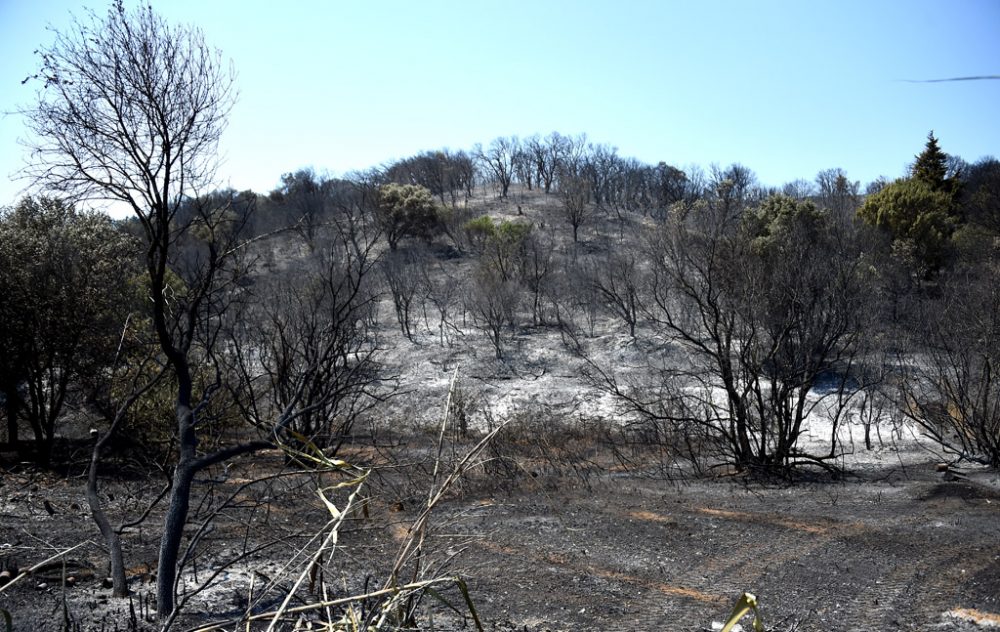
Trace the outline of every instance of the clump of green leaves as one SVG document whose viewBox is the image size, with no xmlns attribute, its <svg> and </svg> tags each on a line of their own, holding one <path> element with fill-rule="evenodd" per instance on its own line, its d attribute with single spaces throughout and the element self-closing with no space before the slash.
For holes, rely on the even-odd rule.
<svg viewBox="0 0 1000 632">
<path fill-rule="evenodd" d="M 959 225 L 957 200 L 962 187 L 958 174 L 948 175 L 948 155 L 941 150 L 932 132 L 922 153 L 917 156 L 909 178 L 899 179 L 869 197 L 858 211 L 858 217 L 869 224 L 883 230 L 892 238 L 892 253 L 905 260 L 921 276 L 931 275 L 944 265 L 952 236 Z"/>
<path fill-rule="evenodd" d="M 401 239 L 405 237 L 416 237 L 429 239 L 442 228 L 441 218 L 431 192 L 425 187 L 417 185 L 389 183 L 379 188 L 376 204 L 376 218 L 380 228 L 386 238 L 391 250 L 396 250 Z"/>
<path fill-rule="evenodd" d="M 124 321 L 132 307 L 125 280 L 136 271 L 137 243 L 105 214 L 79 211 L 62 199 L 25 197 L 15 208 L 0 209 L 0 391 L 7 396 L 8 435 L 11 443 L 17 444 L 19 418 L 28 422 L 34 436 L 40 462 L 47 462 L 70 383 L 82 381 L 88 384 L 111 364 Z M 28 384 L 27 397 L 19 395 L 19 385 Z"/>
<path fill-rule="evenodd" d="M 858 216 L 867 223 L 887 232 L 893 238 L 893 251 L 912 253 L 915 263 L 929 273 L 939 269 L 944 262 L 949 240 L 957 225 L 957 220 L 953 214 L 954 205 L 952 197 L 949 193 L 935 189 L 922 180 L 915 178 L 899 179 L 868 198 L 858 212 Z"/>
<path fill-rule="evenodd" d="M 754 253 L 760 255 L 781 255 L 798 240 L 808 243 L 819 243 L 827 233 L 827 216 L 810 201 L 799 201 L 785 195 L 772 195 L 745 216 L 745 226 L 750 232 L 751 248 Z"/>
<path fill-rule="evenodd" d="M 463 227 L 467 240 L 473 250 L 481 256 L 483 266 L 505 283 L 515 279 L 520 265 L 524 258 L 525 250 L 533 227 L 531 223 L 504 220 L 499 222 L 494 221 L 491 217 L 485 215 L 469 221 Z"/>
<path fill-rule="evenodd" d="M 484 215 L 466 222 L 463 228 L 470 240 L 476 244 L 482 245 L 491 241 L 507 244 L 518 244 L 524 241 L 531 232 L 533 225 L 523 222 L 515 222 L 504 220 L 496 223 L 489 215 Z"/>
</svg>

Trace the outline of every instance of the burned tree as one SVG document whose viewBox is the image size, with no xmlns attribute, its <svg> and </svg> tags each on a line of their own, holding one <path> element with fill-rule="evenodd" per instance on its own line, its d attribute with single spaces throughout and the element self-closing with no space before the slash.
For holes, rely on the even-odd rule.
<svg viewBox="0 0 1000 632">
<path fill-rule="evenodd" d="M 993 246 L 982 258 L 950 271 L 950 275 L 942 281 L 941 297 L 923 302 L 918 309 L 919 317 L 909 348 L 916 350 L 914 356 L 900 363 L 902 370 L 899 382 L 898 404 L 904 415 L 920 426 L 925 434 L 935 441 L 946 455 L 960 462 L 965 461 L 1000 468 L 1000 293 L 996 281 L 1000 268 L 1000 248 Z"/>
<path fill-rule="evenodd" d="M 610 371 L 590 362 L 591 376 L 630 405 L 640 416 L 683 433 L 691 432 L 718 457 L 742 469 L 781 469 L 806 464 L 823 465 L 838 455 L 837 426 L 852 395 L 861 385 L 847 377 L 863 353 L 862 333 L 866 328 L 866 269 L 846 234 L 811 204 L 776 195 L 755 208 L 745 210 L 733 205 L 733 198 L 675 207 L 667 223 L 648 239 L 649 294 L 642 302 L 642 313 L 650 328 L 642 339 L 679 352 L 682 359 L 650 360 L 648 375 L 655 376 L 651 382 L 626 383 Z M 833 422 L 832 434 L 821 448 L 805 449 L 799 442 L 809 413 L 825 409 Z M 822 376 L 838 375 L 836 387 L 825 392 L 814 391 Z"/>
<path fill-rule="evenodd" d="M 574 244 L 578 242 L 579 230 L 592 216 L 593 210 L 590 204 L 592 191 L 589 183 L 585 178 L 566 174 L 560 178 L 559 189 L 559 195 L 562 201 L 562 215 L 566 222 L 571 225 Z"/>
<path fill-rule="evenodd" d="M 372 242 L 357 251 L 343 233 L 326 248 L 313 254 L 307 274 L 287 274 L 259 284 L 227 321 L 230 373 L 240 377 L 232 382 L 233 400 L 252 425 L 267 429 L 279 443 L 298 447 L 304 439 L 334 451 L 349 437 L 355 423 L 384 393 L 377 355 L 380 350 L 374 326 L 379 295 L 374 272 L 375 261 Z"/>
<path fill-rule="evenodd" d="M 197 28 L 169 26 L 149 5 L 130 12 L 118 1 L 103 18 L 93 13 L 55 35 L 54 42 L 40 50 L 40 68 L 34 78 L 40 85 L 35 106 L 24 112 L 31 132 L 35 163 L 27 172 L 38 182 L 71 198 L 100 198 L 123 204 L 131 210 L 139 226 L 144 246 L 150 321 L 161 351 L 176 384 L 174 411 L 178 443 L 168 507 L 161 537 L 157 583 L 158 614 L 162 619 L 172 615 L 178 558 L 195 474 L 207 467 L 266 444 L 259 442 L 240 443 L 206 454 L 199 449 L 199 413 L 218 388 L 211 383 L 199 389 L 194 376 L 201 365 L 212 362 L 220 315 L 228 306 L 227 290 L 232 288 L 240 272 L 237 258 L 239 233 L 216 208 L 201 208 L 188 221 L 175 222 L 186 198 L 211 182 L 217 157 L 216 148 L 235 97 L 233 73 L 217 51 L 208 46 Z M 169 282 L 174 274 L 182 280 L 184 294 L 173 292 Z"/>
<path fill-rule="evenodd" d="M 480 265 L 468 289 L 466 300 L 466 308 L 479 328 L 487 337 L 492 345 L 497 360 L 503 359 L 514 328 L 519 295 L 519 289 L 514 281 L 504 280 L 495 269 L 487 265 Z"/>
<path fill-rule="evenodd" d="M 498 189 L 499 198 L 507 199 L 509 189 L 515 175 L 515 165 L 521 152 L 519 139 L 515 136 L 510 137 L 499 137 L 493 140 L 485 150 L 481 145 L 477 145 L 474 150 L 475 159 L 480 163 L 482 171 L 494 182 Z"/>
</svg>

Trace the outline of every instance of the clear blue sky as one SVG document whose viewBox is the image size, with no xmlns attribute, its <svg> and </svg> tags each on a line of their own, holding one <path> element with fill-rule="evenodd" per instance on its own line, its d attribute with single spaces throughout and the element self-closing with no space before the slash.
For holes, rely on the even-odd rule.
<svg viewBox="0 0 1000 632">
<path fill-rule="evenodd" d="M 276 186 L 282 173 L 306 166 L 336 175 L 435 148 L 467 149 L 501 135 L 562 132 L 617 146 L 621 155 L 679 165 L 741 162 L 753 169 L 764 184 L 777 185 L 836 166 L 864 184 L 880 175 L 899 177 L 933 128 L 945 151 L 973 161 L 985 155 L 1000 156 L 1000 80 L 911 84 L 899 80 L 1000 74 L 1000 0 L 731 1 L 442 1 L 152 0 L 169 21 L 194 24 L 236 65 L 240 95 L 223 142 L 225 161 L 218 184 L 266 192 Z M 107 4 L 71 0 L 0 0 L 0 111 L 32 102 L 34 87 L 19 82 L 35 68 L 34 48 L 53 39 L 45 25 L 60 29 L 86 5 L 103 13 Z M 25 133 L 17 115 L 0 117 L 0 204 L 13 202 L 24 185 L 9 178 L 26 157 L 16 140 Z"/>
</svg>

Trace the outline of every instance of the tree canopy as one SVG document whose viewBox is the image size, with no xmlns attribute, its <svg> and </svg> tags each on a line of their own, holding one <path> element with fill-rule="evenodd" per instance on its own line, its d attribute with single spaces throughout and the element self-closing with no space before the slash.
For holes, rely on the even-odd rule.
<svg viewBox="0 0 1000 632">
<path fill-rule="evenodd" d="M 765 255 L 775 254 L 779 255 L 791 248 L 801 247 L 801 243 L 818 243 L 826 237 L 826 215 L 810 201 L 799 201 L 781 194 L 768 197 L 757 207 L 749 211 L 745 218 L 745 224 L 750 232 L 751 246 L 755 253 Z"/>
<path fill-rule="evenodd" d="M 940 148 L 932 132 L 928 136 L 924 151 L 917 156 L 909 178 L 900 179 L 869 195 L 858 211 L 858 217 L 869 224 L 883 230 L 891 237 L 893 252 L 899 257 L 908 261 L 923 276 L 933 274 L 944 264 L 952 235 L 958 226 L 957 202 L 961 184 L 957 175 L 948 176 L 948 156 Z"/>
<path fill-rule="evenodd" d="M 9 442 L 18 443 L 18 417 L 27 420 L 35 436 L 41 462 L 47 462 L 68 387 L 73 380 L 88 380 L 109 365 L 131 306 L 130 280 L 137 272 L 137 244 L 104 214 L 77 211 L 73 206 L 55 198 L 24 198 L 15 208 L 0 212 L 0 342 L 0 387 L 6 396 Z M 28 386 L 22 394 L 17 387 Z"/>
<path fill-rule="evenodd" d="M 433 235 L 435 229 L 438 225 L 437 209 L 431 192 L 425 187 L 417 185 L 388 183 L 379 189 L 377 204 L 377 221 L 391 249 L 395 250 L 403 237 L 410 236 L 427 238 Z"/>
<path fill-rule="evenodd" d="M 953 203 L 950 194 L 934 189 L 921 179 L 899 179 L 868 198 L 858 212 L 859 217 L 869 224 L 885 230 L 892 237 L 894 251 L 914 257 L 914 263 L 927 273 L 935 271 L 943 264 L 947 250 L 949 239 L 957 224 L 952 213 Z"/>
</svg>

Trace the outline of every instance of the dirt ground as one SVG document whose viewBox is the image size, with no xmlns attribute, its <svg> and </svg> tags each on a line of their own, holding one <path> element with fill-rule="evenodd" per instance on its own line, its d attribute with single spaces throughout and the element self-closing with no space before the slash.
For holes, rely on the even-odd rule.
<svg viewBox="0 0 1000 632">
<path fill-rule="evenodd" d="M 946 612 L 983 613 L 980 620 L 1000 624 L 1000 493 L 978 484 L 940 481 L 929 466 L 902 472 L 869 472 L 864 479 L 842 483 L 813 483 L 787 487 L 748 487 L 727 481 L 700 481 L 674 486 L 647 479 L 603 477 L 589 489 L 557 490 L 548 493 L 491 500 L 466 521 L 471 532 L 489 533 L 469 555 L 475 591 L 484 596 L 484 612 L 535 629 L 701 630 L 722 619 L 743 590 L 757 595 L 769 628 L 805 630 L 893 630 L 962 629 Z M 490 577 L 489 568 L 505 569 L 501 577 Z"/>
<path fill-rule="evenodd" d="M 886 452 L 884 465 L 868 465 L 844 480 L 817 479 L 767 484 L 717 476 L 668 480 L 649 467 L 595 467 L 603 455 L 594 453 L 585 467 L 534 467 L 526 460 L 508 481 L 491 480 L 490 470 L 474 472 L 436 509 L 427 540 L 427 568 L 441 563 L 442 573 L 464 576 L 486 630 L 711 630 L 713 622 L 722 622 L 743 590 L 756 594 L 769 630 L 972 630 L 1000 626 L 1000 489 L 994 472 L 971 472 L 968 479 L 945 480 L 924 455 Z M 101 547 L 88 544 L 73 552 L 66 573 L 80 575 L 75 587 L 62 587 L 61 566 L 28 577 L 0 594 L 0 607 L 10 612 L 16 630 L 105 630 L 152 629 L 150 572 L 155 564 L 155 515 L 146 528 L 126 531 L 126 555 L 131 564 L 132 600 L 114 600 L 100 582 L 104 574 Z M 98 538 L 82 497 L 83 480 L 10 466 L 0 487 L 0 559 L 5 567 L 28 567 L 59 549 Z M 331 585 L 357 591 L 382 583 L 386 567 L 425 500 L 426 468 L 403 469 L 402 459 L 369 482 L 367 511 L 355 514 L 344 527 L 337 555 L 326 564 Z M 325 514 L 308 479 L 255 496 L 256 505 L 203 539 L 202 580 L 215 559 L 238 548 L 241 540 L 282 535 L 284 542 L 253 563 L 261 576 L 274 575 L 278 566 L 322 529 Z M 185 629 L 239 611 L 249 576 L 238 564 L 219 576 L 214 586 L 190 604 L 176 629 Z M 234 464 L 225 483 L 215 484 L 212 498 L 220 498 L 246 478 L 279 467 L 277 459 Z M 154 484 L 122 481 L 105 488 L 121 507 L 156 492 Z M 437 608 L 437 630 L 460 627 L 460 621 Z"/>
</svg>

